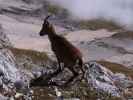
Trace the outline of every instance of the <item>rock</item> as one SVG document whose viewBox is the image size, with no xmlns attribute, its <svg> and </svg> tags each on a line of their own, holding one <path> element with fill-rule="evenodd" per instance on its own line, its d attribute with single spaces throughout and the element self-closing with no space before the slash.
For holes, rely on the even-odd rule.
<svg viewBox="0 0 133 100">
<path fill-rule="evenodd" d="M 7 97 L 3 96 L 0 94 L 0 100 L 9 100 Z"/>
<path fill-rule="evenodd" d="M 85 66 L 86 70 L 85 77 L 87 79 L 88 83 L 90 86 L 90 87 L 94 88 L 98 91 L 101 92 L 105 92 L 111 94 L 111 95 L 120 97 L 120 91 L 118 87 L 116 86 L 115 85 L 113 80 L 113 76 L 114 74 L 112 72 L 101 65 L 95 62 L 88 62 L 90 63 L 86 63 Z"/>
<path fill-rule="evenodd" d="M 16 89 L 14 88 L 21 89 L 24 87 L 23 84 L 24 83 L 17 80 L 25 81 L 28 78 L 26 77 L 25 77 L 17 67 L 17 65 L 15 59 L 13 55 L 9 49 L 9 47 L 12 47 L 10 42 L 9 40 L 3 32 L 1 25 L 0 28 L 0 92 L 2 95 L 6 95 L 8 98 L 9 96 L 12 97 L 15 95 Z M 27 87 L 25 86 L 26 87 L 25 91 L 30 89 L 28 89 L 28 83 L 27 85 L 26 83 Z M 0 99 L 1 100 L 7 100 L 5 99 Z M 23 93 L 26 94 L 26 92 Z M 29 92 L 28 90 L 27 93 Z"/>
<path fill-rule="evenodd" d="M 2 70 L 0 70 L 0 77 L 3 76 L 4 76 L 4 74 Z"/>
<path fill-rule="evenodd" d="M 20 90 L 20 89 L 24 88 L 25 85 L 23 81 L 21 80 L 19 80 L 15 82 L 14 85 L 16 88 L 16 89 Z"/>
<path fill-rule="evenodd" d="M 3 87 L 3 82 L 1 78 L 0 79 L 0 89 L 4 88 Z"/>
<path fill-rule="evenodd" d="M 115 75 L 114 73 L 114 78 L 115 84 L 116 82 L 118 86 L 124 89 L 129 88 L 133 88 L 133 81 L 129 79 L 128 80 L 128 76 L 127 78 L 124 74 L 120 73 L 116 73 Z"/>
<path fill-rule="evenodd" d="M 16 93 L 15 98 L 16 99 L 18 99 L 24 96 L 23 95 L 22 93 Z"/>
<path fill-rule="evenodd" d="M 1 25 L 0 26 L 0 48 L 3 48 L 12 47 L 11 42 L 10 42 L 8 37 L 7 39 L 7 36 L 2 32 L 4 31 Z"/>
<path fill-rule="evenodd" d="M 123 74 L 119 73 L 115 74 L 108 69 L 104 66 L 101 65 L 95 62 L 88 62 L 84 64 L 85 72 L 85 74 L 84 79 L 87 81 L 85 81 L 88 85 L 88 89 L 92 89 L 96 91 L 96 93 L 106 94 L 117 97 L 121 97 L 122 92 L 127 88 L 132 87 L 133 85 L 132 86 L 133 81 L 129 79 Z M 52 66 L 54 67 L 48 67 L 46 66 L 42 69 L 40 69 L 35 71 L 34 69 L 34 75 L 37 76 L 33 78 L 30 85 L 33 86 L 55 86 L 55 85 L 59 87 L 63 85 L 71 75 L 72 73 L 65 69 L 62 72 L 58 72 L 58 71 L 58 69 L 57 65 Z M 53 74 L 55 73 L 57 72 L 57 75 Z M 77 83 L 79 82 L 75 83 L 73 84 L 79 84 Z M 69 86 L 71 86 L 70 84 Z"/>
<path fill-rule="evenodd" d="M 94 88 L 99 92 L 103 92 L 111 94 L 113 96 L 118 96 L 118 97 L 120 96 L 120 92 L 121 92 L 118 87 L 114 84 L 114 78 L 113 80 L 114 75 L 111 71 L 107 69 L 103 66 L 94 62 L 89 62 L 84 65 L 85 69 L 86 67 L 85 75 L 85 79 L 89 85 L 89 86 Z M 39 75 L 39 77 L 32 80 L 31 82 L 31 86 L 40 86 L 55 85 L 60 86 L 68 80 L 61 81 L 63 80 L 61 79 L 65 79 L 68 78 L 68 74 L 71 75 L 70 72 L 66 71 L 61 72 L 57 75 L 55 76 L 51 75 L 57 71 L 58 70 L 54 70 L 51 68 L 52 69 L 47 69 L 45 66 L 45 70 L 44 70 L 42 75 Z M 51 82 L 51 84 L 48 83 Z M 51 78 L 48 78 L 49 77 Z M 89 87 L 88 88 L 89 90 Z"/>
</svg>

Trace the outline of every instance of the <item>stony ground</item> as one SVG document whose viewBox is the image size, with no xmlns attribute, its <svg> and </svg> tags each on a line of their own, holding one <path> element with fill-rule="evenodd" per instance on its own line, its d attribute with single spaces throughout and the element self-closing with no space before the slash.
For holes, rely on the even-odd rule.
<svg viewBox="0 0 133 100">
<path fill-rule="evenodd" d="M 129 32 L 131 33 L 125 31 L 125 34 L 129 34 L 131 36 L 120 37 L 123 36 L 122 32 L 123 31 L 118 28 L 119 30 L 116 29 L 112 31 L 108 31 L 105 29 L 101 29 L 93 31 L 86 29 L 80 29 L 74 28 L 74 29 L 70 31 L 69 25 L 69 24 L 64 25 L 64 24 L 61 16 L 60 20 L 59 17 L 56 21 L 53 17 L 51 22 L 55 25 L 56 30 L 58 34 L 61 34 L 74 44 L 80 49 L 84 56 L 84 60 L 86 61 L 91 60 L 105 60 L 125 65 L 125 66 L 132 67 L 133 63 L 132 61 L 133 57 L 133 44 L 132 46 L 133 41 L 131 37 L 132 37 L 132 32 Z M 36 12 L 33 12 L 34 11 L 39 8 L 36 7 L 36 3 L 35 3 L 28 5 L 28 4 L 21 1 L 12 0 L 12 3 L 8 4 L 7 5 L 8 0 L 5 1 L 1 0 L 1 7 L 0 22 L 2 25 L 9 38 L 14 46 L 15 47 L 19 48 L 28 49 L 47 52 L 49 55 L 53 55 L 53 54 L 50 48 L 50 43 L 47 37 L 48 36 L 43 37 L 39 37 L 38 32 L 39 34 L 43 20 L 41 19 L 42 15 L 40 15 L 41 17 L 33 17 L 24 12 L 32 11 L 35 16 Z M 94 25 L 94 27 L 98 27 L 95 24 Z M 21 12 L 18 10 L 22 10 Z M 73 23 L 73 27 L 75 26 Z M 109 25 L 106 23 L 105 23 L 105 24 Z M 14 4 L 16 3 L 17 5 Z M 112 26 L 107 26 L 110 27 Z M 116 35 L 113 34 L 118 34 Z M 85 55 L 90 55 L 88 56 Z"/>
<path fill-rule="evenodd" d="M 127 73 L 131 74 L 128 76 L 133 77 L 132 70 L 128 69 L 133 67 L 133 37 L 133 33 L 128 31 L 124 31 L 118 27 L 115 29 L 112 24 L 108 26 L 108 23 L 105 23 L 105 25 L 97 23 L 91 23 L 92 26 L 90 28 L 90 24 L 82 23 L 80 28 L 77 24 L 76 26 L 74 22 L 73 23 L 68 19 L 64 20 L 61 15 L 61 17 L 56 17 L 56 16 L 50 19 L 51 23 L 53 23 L 56 29 L 57 33 L 65 37 L 71 42 L 79 48 L 83 54 L 83 56 L 84 62 L 88 61 L 93 60 L 97 61 L 104 65 L 108 65 L 108 68 L 112 69 L 112 71 L 117 72 Z M 47 37 L 48 36 L 43 37 L 39 37 L 38 33 L 39 33 L 46 11 L 42 11 L 42 5 L 34 0 L 30 0 L 35 2 L 30 3 L 26 3 L 21 0 L 0 0 L 0 24 L 1 24 L 3 28 L 5 33 L 6 33 L 14 47 L 16 48 L 20 48 L 24 54 L 23 50 L 26 49 L 46 52 L 46 54 L 53 58 L 53 52 L 52 52 L 50 47 L 50 43 Z M 15 48 L 14 53 L 14 55 L 18 53 L 19 54 Z M 40 94 L 41 94 L 43 90 L 40 90 Z M 28 64 L 29 68 L 31 67 L 30 63 L 29 65 Z M 54 12 L 53 10 L 49 9 L 50 11 Z M 64 24 L 66 20 L 67 24 Z M 43 61 L 41 61 L 40 67 L 41 65 Z M 96 26 L 99 25 L 103 27 Z M 23 59 L 19 59 L 22 60 L 23 63 Z M 89 29 L 94 29 L 92 30 Z"/>
</svg>

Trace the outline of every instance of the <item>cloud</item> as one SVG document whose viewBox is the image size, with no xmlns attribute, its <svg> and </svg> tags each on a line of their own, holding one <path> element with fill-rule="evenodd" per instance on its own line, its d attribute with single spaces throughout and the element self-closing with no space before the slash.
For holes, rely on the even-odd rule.
<svg viewBox="0 0 133 100">
<path fill-rule="evenodd" d="M 50 3 L 54 3 L 59 5 L 69 10 L 70 13 L 75 17 L 82 19 L 92 19 L 103 18 L 107 20 L 113 20 L 113 21 L 118 23 L 124 26 L 130 27 L 130 29 L 133 25 L 133 0 L 47 0 L 52 2 Z"/>
</svg>

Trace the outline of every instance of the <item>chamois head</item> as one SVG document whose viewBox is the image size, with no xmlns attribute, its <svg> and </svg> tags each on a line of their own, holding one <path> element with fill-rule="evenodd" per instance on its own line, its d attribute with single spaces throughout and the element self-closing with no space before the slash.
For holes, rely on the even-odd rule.
<svg viewBox="0 0 133 100">
<path fill-rule="evenodd" d="M 52 25 L 52 24 L 49 23 L 48 18 L 51 16 L 47 16 L 44 20 L 42 27 L 42 28 L 39 34 L 41 35 L 39 36 L 43 36 L 48 34 L 54 31 L 54 29 Z"/>
</svg>

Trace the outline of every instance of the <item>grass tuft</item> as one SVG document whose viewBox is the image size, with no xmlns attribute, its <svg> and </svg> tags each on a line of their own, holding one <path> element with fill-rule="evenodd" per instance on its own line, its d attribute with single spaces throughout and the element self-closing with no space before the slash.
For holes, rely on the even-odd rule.
<svg viewBox="0 0 133 100">
<path fill-rule="evenodd" d="M 22 63 L 27 62 L 27 64 L 28 64 L 32 63 L 37 65 L 47 63 L 45 62 L 50 61 L 50 59 L 46 53 L 44 52 L 40 52 L 32 50 L 21 49 L 17 48 L 10 48 L 11 51 L 14 55 L 18 63 Z"/>
<path fill-rule="evenodd" d="M 99 63 L 112 71 L 112 72 L 117 73 L 122 73 L 132 78 L 133 80 L 133 69 L 129 69 L 125 66 L 120 64 L 115 63 L 106 61 L 96 61 Z"/>
<path fill-rule="evenodd" d="M 114 38 L 120 38 L 120 39 L 124 38 L 128 38 L 133 39 L 133 31 L 122 31 L 117 33 L 111 36 Z"/>
<path fill-rule="evenodd" d="M 112 21 L 108 21 L 99 19 L 94 19 L 96 20 L 81 21 L 80 20 L 79 26 L 80 28 L 85 29 L 97 30 L 100 29 L 106 29 L 110 31 L 112 31 L 122 29 L 122 27 L 119 27 L 121 26 L 117 24 Z"/>
</svg>

